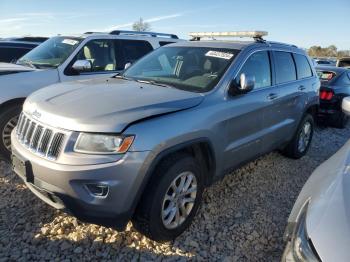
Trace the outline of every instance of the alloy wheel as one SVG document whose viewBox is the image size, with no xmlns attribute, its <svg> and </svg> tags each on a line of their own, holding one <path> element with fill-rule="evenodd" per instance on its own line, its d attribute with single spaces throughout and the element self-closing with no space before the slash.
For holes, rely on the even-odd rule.
<svg viewBox="0 0 350 262">
<path fill-rule="evenodd" d="M 303 152 L 307 149 L 311 140 L 312 126 L 310 122 L 305 122 L 300 132 L 299 136 L 298 147 L 298 151 L 302 153 Z"/>
<path fill-rule="evenodd" d="M 168 229 L 174 229 L 180 226 L 187 218 L 191 212 L 194 206 L 197 195 L 197 180 L 195 176 L 192 172 L 187 171 L 180 174 L 173 180 L 171 184 L 168 188 L 164 197 L 162 207 L 161 215 L 164 226 Z"/>
<path fill-rule="evenodd" d="M 8 151 L 11 151 L 11 133 L 13 129 L 14 129 L 18 122 L 18 116 L 15 116 L 8 121 L 4 127 L 2 134 L 2 141 L 5 147 Z"/>
</svg>

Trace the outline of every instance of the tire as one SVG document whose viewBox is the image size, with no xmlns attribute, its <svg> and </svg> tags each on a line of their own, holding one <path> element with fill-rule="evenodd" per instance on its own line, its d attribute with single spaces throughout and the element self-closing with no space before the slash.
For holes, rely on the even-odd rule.
<svg viewBox="0 0 350 262">
<path fill-rule="evenodd" d="M 332 125 L 337 128 L 344 129 L 346 126 L 348 121 L 348 117 L 342 112 L 341 112 L 338 117 L 335 121 L 333 121 Z"/>
<path fill-rule="evenodd" d="M 312 140 L 314 129 L 314 122 L 313 118 L 310 114 L 306 114 L 303 118 L 298 127 L 295 133 L 293 138 L 286 147 L 282 150 L 282 154 L 286 156 L 294 159 L 298 159 L 304 156 L 308 151 L 310 147 Z M 302 131 L 306 129 L 306 125 L 308 125 L 310 129 L 309 135 L 308 136 L 308 140 L 305 133 L 303 134 Z M 300 141 L 302 138 L 307 139 L 308 142 L 303 145 L 305 146 L 301 146 Z M 304 137 L 300 137 L 303 136 L 304 135 Z M 306 140 L 303 141 L 306 142 Z"/>
<path fill-rule="evenodd" d="M 155 241 L 162 242 L 173 240 L 187 229 L 192 221 L 199 207 L 201 202 L 204 185 L 200 167 L 196 162 L 194 158 L 189 155 L 180 153 L 170 156 L 161 162 L 153 175 L 151 180 L 141 198 L 132 220 L 134 228 L 149 238 Z M 174 194 L 171 186 L 174 181 L 180 182 L 185 173 L 189 175 L 184 183 L 186 186 L 186 181 L 196 182 L 196 188 L 191 182 L 189 189 L 197 188 L 195 196 L 193 192 L 185 195 L 186 197 L 180 195 L 173 203 L 171 200 L 165 200 L 165 195 Z M 190 196 L 194 199 L 193 203 L 188 202 L 183 206 L 184 210 L 178 207 L 179 203 L 185 199 L 189 199 Z M 177 217 L 182 217 L 182 222 L 176 224 Z M 181 188 L 181 182 L 176 187 Z M 188 179 L 192 174 L 194 178 Z M 176 207 L 174 202 L 177 202 Z M 174 213 L 179 214 L 174 216 Z M 169 222 L 174 221 L 173 224 Z M 165 211 L 172 210 L 168 212 Z"/>
<path fill-rule="evenodd" d="M 0 114 L 0 157 L 8 161 L 10 161 L 11 153 L 11 151 L 9 147 L 11 145 L 9 140 L 7 139 L 10 139 L 9 134 L 10 136 L 12 130 L 15 126 L 17 124 L 18 118 L 20 114 L 22 109 L 22 105 L 20 105 L 16 104 L 5 108 Z"/>
</svg>

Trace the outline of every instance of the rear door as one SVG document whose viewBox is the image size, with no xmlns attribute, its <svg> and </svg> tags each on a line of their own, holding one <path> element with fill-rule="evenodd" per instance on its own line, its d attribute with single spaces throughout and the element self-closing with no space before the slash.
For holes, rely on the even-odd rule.
<svg viewBox="0 0 350 262">
<path fill-rule="evenodd" d="M 263 120 L 265 132 L 264 148 L 267 152 L 275 149 L 285 142 L 289 141 L 292 137 L 295 129 L 304 111 L 304 99 L 306 98 L 305 91 L 309 84 L 307 81 L 297 81 L 297 71 L 293 55 L 292 53 L 283 51 L 273 51 L 274 76 L 275 82 L 275 86 L 267 96 L 267 98 L 269 105 L 268 110 L 265 111 Z"/>
</svg>

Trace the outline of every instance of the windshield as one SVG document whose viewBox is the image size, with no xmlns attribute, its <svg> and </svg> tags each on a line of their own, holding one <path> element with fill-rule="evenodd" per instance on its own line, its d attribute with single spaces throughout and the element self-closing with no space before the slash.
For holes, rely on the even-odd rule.
<svg viewBox="0 0 350 262">
<path fill-rule="evenodd" d="M 189 91 L 198 92 L 207 92 L 214 88 L 239 51 L 234 49 L 213 48 L 201 47 L 173 47 L 172 46 L 159 48 L 140 60 L 132 66 L 124 73 L 124 77 L 131 79 L 147 81 L 155 83 L 162 84 Z"/>
<path fill-rule="evenodd" d="M 25 64 L 33 67 L 40 68 L 50 67 L 51 68 L 55 68 L 62 64 L 75 49 L 79 44 L 82 40 L 81 38 L 65 37 L 57 36 L 59 37 L 53 37 L 43 43 L 26 54 L 17 61 L 18 64 Z"/>
</svg>

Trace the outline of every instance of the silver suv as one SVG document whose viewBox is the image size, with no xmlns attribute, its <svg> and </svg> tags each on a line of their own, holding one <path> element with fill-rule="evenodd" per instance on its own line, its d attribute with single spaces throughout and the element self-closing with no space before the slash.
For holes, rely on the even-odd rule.
<svg viewBox="0 0 350 262">
<path fill-rule="evenodd" d="M 193 41 L 182 42 L 159 48 L 138 61 L 124 72 L 112 78 L 57 84 L 38 91 L 27 99 L 17 127 L 12 133 L 13 166 L 15 171 L 38 197 L 55 208 L 64 209 L 82 220 L 122 230 L 130 219 L 134 227 L 147 236 L 160 242 L 175 238 L 189 226 L 200 204 L 204 188 L 220 178 L 229 171 L 261 155 L 276 149 L 293 158 L 301 158 L 308 150 L 313 134 L 314 120 L 318 99 L 319 80 L 310 60 L 303 50 L 291 45 L 263 41 L 262 36 L 264 32 L 233 33 L 229 36 L 253 36 L 256 41 L 202 41 L 204 36 L 220 36 L 220 34 L 193 34 Z"/>
<path fill-rule="evenodd" d="M 10 135 L 13 128 L 17 123 L 19 115 L 22 109 L 22 105 L 26 97 L 33 92 L 39 89 L 54 83 L 111 76 L 122 70 L 127 66 L 146 54 L 163 45 L 180 41 L 176 35 L 150 32 L 120 31 L 113 31 L 109 33 L 100 33 L 88 32 L 82 35 L 72 36 L 58 36 L 51 38 L 19 59 L 16 64 L 6 63 L 0 63 L 0 157 L 4 157 L 10 160 L 10 150 L 11 144 Z"/>
</svg>

